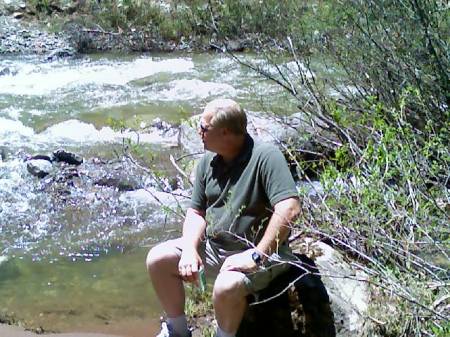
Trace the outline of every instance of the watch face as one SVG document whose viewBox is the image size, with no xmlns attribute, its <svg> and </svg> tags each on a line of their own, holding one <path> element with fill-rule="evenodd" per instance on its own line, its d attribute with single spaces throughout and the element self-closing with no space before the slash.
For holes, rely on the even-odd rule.
<svg viewBox="0 0 450 337">
<path fill-rule="evenodd" d="M 261 255 L 257 252 L 256 251 L 252 253 L 252 258 L 255 263 L 258 264 L 261 262 Z"/>
</svg>

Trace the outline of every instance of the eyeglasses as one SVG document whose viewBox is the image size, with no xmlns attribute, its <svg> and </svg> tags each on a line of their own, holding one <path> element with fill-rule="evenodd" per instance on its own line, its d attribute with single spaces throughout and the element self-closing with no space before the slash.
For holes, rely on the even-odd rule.
<svg viewBox="0 0 450 337">
<path fill-rule="evenodd" d="M 211 126 L 205 126 L 200 123 L 199 126 L 201 133 L 206 133 L 210 130 Z"/>
</svg>

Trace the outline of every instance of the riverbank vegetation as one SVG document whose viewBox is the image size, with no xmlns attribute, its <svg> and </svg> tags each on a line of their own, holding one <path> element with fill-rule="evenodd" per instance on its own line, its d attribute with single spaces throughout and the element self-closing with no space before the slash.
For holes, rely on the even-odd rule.
<svg viewBox="0 0 450 337">
<path fill-rule="evenodd" d="M 309 24 L 292 25 L 285 34 L 283 54 L 288 53 L 295 70 L 279 65 L 277 73 L 269 73 L 254 63 L 248 65 L 264 76 L 277 82 L 289 93 L 311 127 L 310 140 L 325 149 L 311 160 L 304 142 L 293 141 L 287 149 L 302 174 L 308 169 L 321 181 L 324 191 L 318 200 L 303 194 L 303 213 L 298 225 L 303 234 L 320 237 L 340 247 L 351 255 L 369 275 L 375 298 L 369 315 L 377 332 L 385 336 L 446 336 L 450 333 L 449 314 L 449 178 L 449 106 L 448 5 L 439 1 L 362 1 L 328 2 L 316 2 L 320 12 L 312 30 Z M 314 76 L 314 59 L 325 59 L 328 68 L 343 73 L 339 78 Z M 274 51 L 263 47 L 273 66 Z M 219 27 L 218 31 L 227 32 Z"/>
<path fill-rule="evenodd" d="M 138 28 L 147 29 L 164 39 L 203 39 L 205 44 L 214 43 L 233 58 L 268 79 L 274 81 L 290 94 L 292 102 L 304 116 L 304 121 L 310 125 L 309 134 L 283 146 L 303 178 L 319 180 L 324 189 L 317 198 L 302 194 L 303 213 L 296 226 L 304 235 L 321 238 L 345 250 L 369 275 L 374 299 L 369 316 L 377 333 L 383 336 L 446 336 L 450 335 L 449 248 L 450 127 L 449 98 L 449 6 L 447 1 L 410 0 L 402 1 L 385 0 L 315 1 L 309 2 L 268 0 L 264 1 L 245 0 L 148 2 L 132 0 L 108 0 L 100 2 L 88 1 L 81 6 L 80 15 L 90 16 L 91 26 L 114 32 Z M 230 52 L 230 41 L 249 37 L 257 51 L 267 58 L 266 65 L 252 64 L 243 56 Z M 327 76 L 316 74 L 314 67 L 319 58 Z M 289 62 L 275 63 L 281 57 Z M 277 71 L 267 71 L 267 64 Z"/>
<path fill-rule="evenodd" d="M 263 46 L 269 63 L 278 70 L 274 73 L 256 64 L 250 64 L 238 56 L 233 56 L 265 77 L 276 82 L 289 93 L 311 127 L 309 140 L 324 149 L 310 160 L 311 148 L 305 148 L 305 141 L 294 141 L 286 148 L 303 176 L 307 168 L 311 176 L 321 181 L 324 191 L 318 200 L 303 194 L 303 213 L 298 225 L 303 234 L 323 238 L 347 251 L 369 275 L 375 299 L 369 315 L 377 332 L 385 336 L 446 336 L 450 332 L 448 275 L 449 215 L 449 105 L 448 5 L 438 1 L 363 1 L 329 2 L 316 2 L 318 14 L 313 31 L 304 16 L 297 17 L 298 25 L 283 22 L 285 37 L 281 53 L 289 56 L 293 68 L 273 63 L 275 51 Z M 343 73 L 339 78 L 314 76 L 314 59 L 325 59 L 327 68 Z M 217 25 L 214 30 L 223 33 L 223 41 L 227 40 L 227 29 Z"/>
</svg>

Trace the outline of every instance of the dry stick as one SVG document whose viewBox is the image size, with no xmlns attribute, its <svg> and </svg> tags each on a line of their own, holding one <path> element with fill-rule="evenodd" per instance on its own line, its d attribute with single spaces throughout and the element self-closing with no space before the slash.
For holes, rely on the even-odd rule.
<svg viewBox="0 0 450 337">
<path fill-rule="evenodd" d="M 192 182 L 190 181 L 189 177 L 177 164 L 175 160 L 175 159 L 172 154 L 169 157 L 170 161 L 175 168 L 183 177 L 187 179 L 188 183 L 192 186 L 193 186 Z"/>
<path fill-rule="evenodd" d="M 396 256 L 404 258 L 405 256 L 395 250 L 400 250 L 403 254 L 408 254 L 414 258 L 420 259 L 417 255 L 413 254 L 408 251 L 405 250 L 399 246 L 389 245 L 389 243 L 385 242 L 380 244 L 383 244 L 381 245 L 388 246 L 393 249 L 389 251 Z M 416 265 L 418 267 L 422 268 L 432 275 L 437 279 L 439 279 L 438 275 L 433 272 L 433 271 L 429 269 L 424 265 L 420 263 L 421 262 L 427 262 L 423 260 L 419 262 L 413 259 L 414 260 L 410 260 L 412 264 Z M 442 268 L 436 267 L 432 265 L 432 267 L 434 267 L 437 269 L 443 270 Z"/>
<path fill-rule="evenodd" d="M 131 154 L 127 154 L 128 158 L 130 159 L 132 163 L 141 169 L 145 172 L 147 172 L 153 179 L 161 190 L 164 191 L 164 186 L 162 186 L 160 181 L 156 178 L 153 172 L 149 169 L 141 165 L 135 160 Z M 177 194 L 172 192 L 165 192 L 172 196 L 177 205 L 178 209 L 182 208 L 177 196 L 181 196 L 182 197 L 187 198 L 187 196 L 181 194 Z M 157 202 L 163 206 L 164 206 L 164 204 L 159 198 L 158 199 L 154 193 L 147 189 L 143 189 L 145 190 L 153 196 Z M 181 213 L 176 211 L 171 208 L 168 208 L 173 214 L 179 216 L 184 217 Z"/>
<path fill-rule="evenodd" d="M 188 157 L 200 155 L 206 153 L 203 151 L 201 152 L 189 153 L 176 158 L 176 162 L 177 162 L 183 159 Z"/>
<path fill-rule="evenodd" d="M 352 146 L 350 148 L 355 156 L 357 155 L 361 156 L 362 152 L 353 140 L 351 136 L 342 128 L 335 122 L 331 119 L 324 116 L 326 109 L 321 102 L 323 102 L 323 97 L 318 97 L 316 93 L 319 92 L 316 85 L 313 86 L 310 82 L 315 83 L 315 77 L 316 76 L 312 75 L 312 80 L 308 80 L 302 71 L 299 71 L 302 77 L 302 81 L 305 83 L 309 93 L 314 99 L 318 108 L 318 112 L 321 113 L 317 116 L 320 118 L 325 118 L 326 123 L 346 138 L 348 143 Z M 290 37 L 288 37 L 289 47 L 290 45 L 291 52 L 299 68 L 300 68 L 299 60 L 294 47 L 292 41 Z M 307 70 L 312 74 L 313 74 L 310 68 Z"/>
<path fill-rule="evenodd" d="M 417 212 L 419 206 L 411 184 L 410 179 L 407 179 L 409 195 L 413 204 L 413 208 L 415 212 Z M 444 248 L 439 245 L 428 233 L 426 230 L 422 230 L 423 234 L 425 235 L 431 240 L 444 256 L 448 259 L 449 257 Z M 407 141 L 407 146 L 409 154 L 410 160 L 416 164 L 417 167 L 417 161 L 416 161 L 409 143 Z M 407 171 L 404 163 L 401 157 L 399 157 L 399 162 L 402 167 L 403 171 Z M 400 130 L 403 130 L 401 124 L 400 126 L 400 121 L 397 120 L 397 125 L 399 126 Z M 415 221 L 414 220 L 414 225 L 419 226 Z M 434 202 L 436 206 L 438 206 L 437 205 L 435 201 Z M 419 171 L 419 176 L 420 174 L 420 169 Z M 439 206 L 438 208 L 438 210 L 440 210 Z"/>
<path fill-rule="evenodd" d="M 82 29 L 83 32 L 92 33 L 97 33 L 109 35 L 121 35 L 121 33 L 111 32 L 100 30 L 86 29 Z"/>
</svg>

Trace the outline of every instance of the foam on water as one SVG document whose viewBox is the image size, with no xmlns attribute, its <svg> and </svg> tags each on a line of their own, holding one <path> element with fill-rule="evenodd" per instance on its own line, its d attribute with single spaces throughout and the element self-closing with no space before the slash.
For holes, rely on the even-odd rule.
<svg viewBox="0 0 450 337">
<path fill-rule="evenodd" d="M 123 138 L 128 138 L 135 142 L 140 141 L 138 142 L 173 146 L 178 144 L 178 134 L 174 134 L 171 136 L 161 134 L 157 131 L 150 133 L 140 133 L 139 135 L 134 132 L 128 131 L 122 132 L 124 133 L 114 131 L 109 127 L 104 127 L 98 130 L 91 124 L 75 120 L 69 120 L 67 121 L 53 125 L 37 136 L 38 140 L 43 143 L 67 145 L 69 143 L 76 143 L 79 145 L 85 144 L 115 142 L 121 142 Z"/>
<path fill-rule="evenodd" d="M 14 120 L 4 118 L 0 117 L 0 144 L 7 139 L 13 136 L 26 137 L 30 137 L 34 135 L 34 132 L 32 128 L 25 126 L 22 122 Z"/>
<path fill-rule="evenodd" d="M 162 72 L 177 73 L 190 72 L 194 67 L 193 62 L 189 59 L 182 58 L 161 60 L 154 60 L 151 58 L 141 58 L 130 62 L 117 63 L 101 61 L 72 65 L 62 62 L 56 65 L 52 63 L 33 64 L 21 63 L 17 64 L 17 74 L 8 75 L 0 77 L 0 94 L 25 95 L 47 95 L 59 89 L 66 89 L 89 84 L 106 85 L 125 85 L 130 81 L 150 76 Z"/>
<path fill-rule="evenodd" d="M 112 142 L 116 138 L 116 134 L 110 127 L 105 127 L 98 131 L 92 124 L 90 124 L 76 120 L 68 120 L 61 123 L 53 125 L 37 136 L 42 142 L 57 143 L 65 143 L 69 142 L 76 143 L 90 143 L 103 141 L 104 142 Z"/>
<path fill-rule="evenodd" d="M 177 100 L 181 100 L 204 99 L 216 95 L 227 95 L 232 97 L 236 96 L 236 91 L 231 85 L 212 82 L 206 82 L 196 79 L 183 79 L 170 82 L 170 89 L 155 93 L 158 99 L 170 101 Z"/>
<path fill-rule="evenodd" d="M 135 142 L 154 144 L 166 146 L 174 146 L 178 145 L 178 133 L 165 134 L 161 131 L 155 129 L 152 133 L 138 133 L 129 131 L 121 132 L 115 131 L 109 127 L 104 127 L 98 130 L 94 125 L 73 119 L 62 122 L 51 126 L 39 134 L 35 134 L 32 128 L 24 126 L 21 122 L 0 117 L 0 145 L 8 145 L 11 147 L 19 147 L 25 144 L 30 148 L 37 149 L 47 146 L 52 147 L 56 145 L 66 146 L 71 145 L 91 145 L 97 143 L 116 143 L 121 142 L 123 138 L 128 138 Z"/>
<path fill-rule="evenodd" d="M 177 190 L 172 193 L 168 193 L 160 191 L 154 188 L 149 188 L 147 189 L 140 189 L 132 191 L 125 192 L 121 194 L 119 198 L 120 202 L 136 206 L 146 206 L 150 205 L 161 206 L 161 204 L 168 206 L 177 206 L 178 204 L 186 206 L 187 198 L 177 196 L 184 192 L 181 190 Z"/>
</svg>

